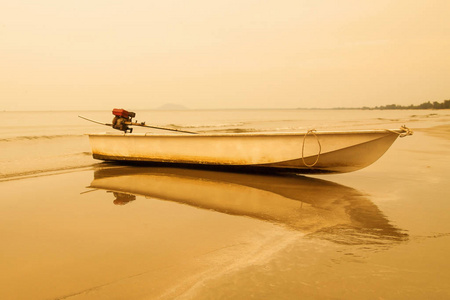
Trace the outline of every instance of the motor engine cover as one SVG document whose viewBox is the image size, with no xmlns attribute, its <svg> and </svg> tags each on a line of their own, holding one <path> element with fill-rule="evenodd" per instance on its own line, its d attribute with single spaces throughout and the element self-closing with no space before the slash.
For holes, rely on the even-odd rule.
<svg viewBox="0 0 450 300">
<path fill-rule="evenodd" d="M 112 112 L 114 116 L 122 117 L 127 119 L 129 118 L 133 118 L 135 117 L 135 113 L 134 112 L 130 112 L 126 110 L 122 109 L 118 109 L 114 108 Z"/>
</svg>

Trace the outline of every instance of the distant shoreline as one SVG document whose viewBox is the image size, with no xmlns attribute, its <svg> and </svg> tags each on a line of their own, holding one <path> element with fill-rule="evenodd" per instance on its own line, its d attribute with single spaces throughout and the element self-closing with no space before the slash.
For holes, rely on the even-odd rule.
<svg viewBox="0 0 450 300">
<path fill-rule="evenodd" d="M 367 107 L 368 106 L 360 107 L 345 107 L 323 108 L 306 108 L 302 107 L 292 108 L 214 108 L 196 108 L 192 109 L 181 105 L 171 104 L 164 105 L 157 108 L 137 108 L 131 109 L 137 111 L 215 111 L 222 110 L 226 111 L 239 110 L 435 110 L 450 109 L 450 100 L 445 100 L 442 102 L 433 101 L 435 102 L 425 102 L 419 105 L 413 105 L 405 106 L 393 104 L 383 106 Z M 64 112 L 105 111 L 100 109 L 58 110 L 10 110 L 0 109 L 0 113 L 13 112 Z"/>
<path fill-rule="evenodd" d="M 430 101 L 422 103 L 423 104 L 417 105 L 413 105 L 405 106 L 393 104 L 382 106 L 371 107 L 349 108 L 332 108 L 337 110 L 341 109 L 346 110 L 350 109 L 371 110 L 405 110 L 418 109 L 422 110 L 431 109 L 450 109 L 450 100 L 444 100 L 442 103 L 435 101 L 432 104 Z"/>
</svg>

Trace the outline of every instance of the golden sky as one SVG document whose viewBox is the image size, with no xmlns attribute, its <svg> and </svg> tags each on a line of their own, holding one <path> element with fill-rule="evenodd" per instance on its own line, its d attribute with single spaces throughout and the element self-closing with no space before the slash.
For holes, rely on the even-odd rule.
<svg viewBox="0 0 450 300">
<path fill-rule="evenodd" d="M 277 1 L 233 0 L 141 0 L 42 0 L 38 1 L 0 0 L 0 110 L 51 109 L 110 109 L 115 106 L 150 110 L 166 103 L 180 104 L 193 109 L 243 108 L 351 107 L 385 105 L 393 103 L 405 105 L 450 99 L 450 0 L 380 0 L 374 1 L 354 0 L 281 0 Z"/>
</svg>

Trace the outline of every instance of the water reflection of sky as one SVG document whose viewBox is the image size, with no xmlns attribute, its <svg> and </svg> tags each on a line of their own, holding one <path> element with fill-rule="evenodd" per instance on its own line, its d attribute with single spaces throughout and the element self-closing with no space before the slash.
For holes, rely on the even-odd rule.
<svg viewBox="0 0 450 300">
<path fill-rule="evenodd" d="M 213 210 L 225 214 L 245 216 L 269 222 L 302 232 L 311 238 L 325 239 L 339 244 L 358 245 L 387 245 L 408 240 L 408 234 L 392 225 L 386 217 L 368 197 L 355 189 L 324 180 L 294 175 L 261 175 L 172 168 L 136 167 L 121 167 L 96 170 L 90 188 L 102 189 L 112 194 L 114 204 L 123 205 L 135 200 L 137 195 L 157 200 L 177 202 L 199 208 Z"/>
</svg>

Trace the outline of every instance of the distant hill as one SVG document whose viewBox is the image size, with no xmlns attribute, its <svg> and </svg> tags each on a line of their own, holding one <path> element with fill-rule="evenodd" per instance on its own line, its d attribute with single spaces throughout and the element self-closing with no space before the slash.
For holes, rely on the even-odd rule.
<svg viewBox="0 0 450 300">
<path fill-rule="evenodd" d="M 165 104 L 158 107 L 157 106 L 157 110 L 188 110 L 188 108 L 182 105 L 171 103 L 167 103 Z"/>
</svg>

